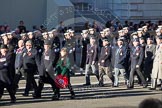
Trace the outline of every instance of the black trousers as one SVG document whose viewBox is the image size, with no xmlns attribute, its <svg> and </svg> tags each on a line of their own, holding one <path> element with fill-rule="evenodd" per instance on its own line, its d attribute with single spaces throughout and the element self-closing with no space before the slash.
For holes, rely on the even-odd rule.
<svg viewBox="0 0 162 108">
<path fill-rule="evenodd" d="M 25 80 L 27 76 L 26 73 L 25 74 L 23 68 L 19 69 L 21 70 L 16 69 L 15 73 L 16 71 L 13 83 L 13 88 L 15 91 L 16 92 L 17 87 L 18 89 L 18 84 L 22 76 L 22 74 L 25 78 Z"/>
<path fill-rule="evenodd" d="M 134 87 L 134 77 L 136 71 L 137 73 L 137 74 L 142 82 L 143 84 L 147 84 L 147 83 L 140 69 L 141 68 L 135 68 L 135 67 L 131 69 L 129 79 L 129 85 L 130 87 Z"/>
<path fill-rule="evenodd" d="M 82 68 L 85 68 L 86 62 L 86 55 L 87 53 L 85 49 L 82 50 L 81 63 L 80 67 Z"/>
<path fill-rule="evenodd" d="M 149 62 L 146 61 L 144 67 L 144 74 L 146 79 L 149 78 L 147 79 L 151 81 L 151 76 L 153 65 L 153 61 Z M 151 59 L 151 58 L 150 57 L 150 59 Z"/>
<path fill-rule="evenodd" d="M 0 81 L 0 98 L 3 94 L 4 90 L 5 87 L 9 93 L 11 100 L 14 100 L 16 98 L 11 84 L 3 83 L 5 82 Z"/>
<path fill-rule="evenodd" d="M 59 91 L 58 90 L 56 86 L 55 87 L 54 79 L 51 78 L 50 75 L 49 76 L 47 72 L 46 75 L 47 76 L 40 76 L 39 82 L 37 83 L 39 83 L 38 86 L 38 87 L 35 94 L 37 95 L 35 96 L 41 96 L 41 92 L 44 86 L 44 83 L 50 84 L 52 87 L 54 93 L 57 94 L 55 93 Z"/>
<path fill-rule="evenodd" d="M 34 77 L 35 70 L 31 69 L 25 69 L 26 75 L 27 75 L 26 80 L 26 85 L 25 92 L 23 93 L 28 94 L 29 94 L 29 92 L 31 88 L 31 85 L 33 87 L 34 91 L 37 89 L 37 85 L 35 80 Z"/>
</svg>

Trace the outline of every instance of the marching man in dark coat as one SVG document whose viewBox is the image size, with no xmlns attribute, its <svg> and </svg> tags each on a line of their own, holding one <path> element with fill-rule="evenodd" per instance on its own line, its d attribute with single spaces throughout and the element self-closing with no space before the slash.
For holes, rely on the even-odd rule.
<svg viewBox="0 0 162 108">
<path fill-rule="evenodd" d="M 23 96 L 28 96 L 29 94 L 30 88 L 31 90 L 31 85 L 33 86 L 34 92 L 37 88 L 37 85 L 35 79 L 34 80 L 34 75 L 36 72 L 38 66 L 39 68 L 39 57 L 36 49 L 32 48 L 32 43 L 31 41 L 27 41 L 25 45 L 26 45 L 26 49 L 23 54 L 23 65 L 24 71 L 27 75 L 26 81 L 26 85 L 25 92 L 24 91 Z"/>
<path fill-rule="evenodd" d="M 115 73 L 114 77 L 115 75 L 114 87 L 118 87 L 119 85 L 118 86 L 119 81 L 117 80 L 119 80 L 118 75 L 119 77 L 119 73 L 121 73 L 123 75 L 126 82 L 128 81 L 128 78 L 126 74 L 125 66 L 125 62 L 127 51 L 126 47 L 122 44 L 124 44 L 123 40 L 124 41 L 122 38 L 119 38 L 117 41 L 118 46 L 116 48 L 115 52 L 115 56 L 114 71 Z"/>
<path fill-rule="evenodd" d="M 114 77 L 112 72 L 111 71 L 111 49 L 110 44 L 107 38 L 106 38 L 102 40 L 103 42 L 103 47 L 101 48 L 101 52 L 100 57 L 98 62 L 99 68 L 99 86 L 104 86 L 103 81 L 104 81 L 103 78 L 104 74 L 106 73 L 111 80 L 113 84 L 114 82 Z"/>
<path fill-rule="evenodd" d="M 153 44 L 153 38 L 147 38 L 147 44 L 145 50 L 145 59 L 144 63 L 145 61 L 144 66 L 144 74 L 147 81 L 150 82 L 151 80 L 151 75 L 153 66 L 153 62 L 155 55 L 156 49 L 156 45 Z"/>
<path fill-rule="evenodd" d="M 13 88 L 15 91 L 16 94 L 16 89 L 18 88 L 18 84 L 20 80 L 20 79 L 22 76 L 23 74 L 26 80 L 26 73 L 24 73 L 24 70 L 22 66 L 23 54 L 24 50 L 25 52 L 24 41 L 23 40 L 19 40 L 18 43 L 18 47 L 19 47 L 16 51 L 15 67 L 15 70 L 16 74 L 15 72 L 14 83 L 14 88 Z"/>
<path fill-rule="evenodd" d="M 84 55 L 87 55 L 87 46 L 89 43 L 88 30 L 83 30 L 81 34 L 82 35 L 81 40 L 81 49 L 82 47 L 81 52 L 81 63 L 80 68 L 81 74 L 85 68 L 86 62 L 86 56 Z"/>
<path fill-rule="evenodd" d="M 16 99 L 14 92 L 12 88 L 12 82 L 11 77 L 12 77 L 10 72 L 9 69 L 11 64 L 11 60 L 12 58 L 11 54 L 8 53 L 8 50 L 7 45 L 2 45 L 1 48 L 0 53 L 1 51 L 0 56 L 0 98 L 1 98 L 5 87 L 9 93 L 9 94 L 11 98 L 11 103 L 13 103 L 17 100 Z"/>
<path fill-rule="evenodd" d="M 86 62 L 85 73 L 86 83 L 83 85 L 90 85 L 90 74 L 89 70 L 91 69 L 89 69 L 91 66 L 92 70 L 92 73 L 96 75 L 96 76 L 99 81 L 99 76 L 96 66 L 98 54 L 97 56 L 98 53 L 96 52 L 98 51 L 97 48 L 98 50 L 96 43 L 96 37 L 92 36 L 90 38 L 90 43 L 87 47 L 87 53 Z"/>
<path fill-rule="evenodd" d="M 54 52 L 57 59 L 58 60 L 59 59 L 60 51 L 60 47 L 61 43 L 60 42 L 60 38 L 56 35 L 58 35 L 57 32 L 57 30 L 55 29 L 53 30 L 49 32 L 48 31 L 50 42 L 51 40 L 51 47 Z"/>
<path fill-rule="evenodd" d="M 131 69 L 129 79 L 129 83 L 128 88 L 134 88 L 134 76 L 136 71 L 138 75 L 142 82 L 144 88 L 147 87 L 147 83 L 141 71 L 141 65 L 144 57 L 144 53 L 143 49 L 140 45 L 139 43 L 139 39 L 137 38 L 133 40 L 133 45 L 131 55 Z"/>
<path fill-rule="evenodd" d="M 56 100 L 55 99 L 59 97 L 57 96 L 56 95 L 56 87 L 54 81 L 54 77 L 55 71 L 54 73 L 54 68 L 56 64 L 57 60 L 55 56 L 55 52 L 51 49 L 51 41 L 49 40 L 45 40 L 44 43 L 44 51 L 41 58 L 41 62 L 39 72 L 39 82 L 38 89 L 37 89 L 35 94 L 32 96 L 35 98 L 40 98 L 41 96 L 41 92 L 43 88 L 44 84 L 45 83 L 49 83 L 52 87 L 54 94 L 52 98 L 52 100 Z"/>
</svg>

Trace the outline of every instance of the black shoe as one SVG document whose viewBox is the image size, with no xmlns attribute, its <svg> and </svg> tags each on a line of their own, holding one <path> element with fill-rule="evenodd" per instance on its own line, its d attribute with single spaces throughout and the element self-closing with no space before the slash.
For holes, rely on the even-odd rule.
<svg viewBox="0 0 162 108">
<path fill-rule="evenodd" d="M 1 100 L 2 96 L 0 93 L 0 98 Z"/>
<path fill-rule="evenodd" d="M 162 91 L 162 87 L 157 90 Z"/>
<path fill-rule="evenodd" d="M 34 99 L 38 99 L 41 98 L 41 95 L 38 95 L 34 94 L 32 95 Z"/>
<path fill-rule="evenodd" d="M 113 87 L 120 87 L 117 85 L 113 85 Z"/>
<path fill-rule="evenodd" d="M 149 90 L 156 90 L 156 88 L 149 88 Z"/>
<path fill-rule="evenodd" d="M 9 103 L 15 103 L 16 101 L 16 97 L 10 100 L 12 101 Z"/>
<path fill-rule="evenodd" d="M 101 87 L 104 87 L 104 84 L 103 83 L 99 83 L 100 88 Z"/>
<path fill-rule="evenodd" d="M 87 86 L 92 84 L 89 83 L 85 83 L 87 84 L 83 84 L 83 86 Z"/>
<path fill-rule="evenodd" d="M 133 89 L 135 87 L 131 86 L 127 86 L 127 89 Z"/>
<path fill-rule="evenodd" d="M 143 84 L 143 88 L 147 88 L 147 84 Z"/>
<path fill-rule="evenodd" d="M 21 95 L 26 97 L 30 95 L 27 93 L 24 93 Z"/>
<path fill-rule="evenodd" d="M 52 96 L 52 100 L 59 100 L 60 95 L 58 94 L 56 94 Z"/>
<path fill-rule="evenodd" d="M 151 81 L 151 79 L 148 79 L 147 82 L 150 83 Z"/>
<path fill-rule="evenodd" d="M 75 92 L 71 93 L 71 99 L 75 99 L 75 94 L 73 93 Z"/>
</svg>

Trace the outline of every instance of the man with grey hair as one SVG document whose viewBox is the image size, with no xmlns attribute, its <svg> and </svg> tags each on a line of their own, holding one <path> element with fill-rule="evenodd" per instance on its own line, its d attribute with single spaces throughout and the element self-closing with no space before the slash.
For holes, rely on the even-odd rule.
<svg viewBox="0 0 162 108">
<path fill-rule="evenodd" d="M 23 60 L 23 65 L 22 65 L 24 69 L 24 73 L 25 71 L 27 75 L 26 81 L 26 85 L 25 92 L 24 91 L 23 96 L 28 96 L 29 94 L 29 90 L 31 89 L 31 85 L 33 86 L 34 92 L 37 88 L 37 85 L 35 79 L 34 80 L 34 75 L 36 71 L 38 66 L 39 66 L 39 60 L 37 50 L 32 47 L 32 43 L 31 41 L 27 41 L 25 44 L 26 49 L 23 54 L 23 58 L 22 62 Z"/>
<path fill-rule="evenodd" d="M 26 75 L 25 75 L 23 67 L 20 65 L 22 65 L 23 55 L 24 50 L 25 52 L 24 41 L 23 40 L 19 40 L 18 43 L 18 47 L 19 47 L 16 51 L 15 65 L 15 69 L 14 84 L 14 89 L 13 87 L 15 94 L 16 92 L 17 87 L 18 89 L 18 84 L 20 79 L 22 76 L 23 74 L 26 80 Z"/>
</svg>

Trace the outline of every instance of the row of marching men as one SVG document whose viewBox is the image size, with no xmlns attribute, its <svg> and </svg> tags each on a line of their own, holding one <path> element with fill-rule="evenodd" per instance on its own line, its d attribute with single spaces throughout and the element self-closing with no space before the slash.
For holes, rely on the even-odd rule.
<svg viewBox="0 0 162 108">
<path fill-rule="evenodd" d="M 92 72 L 96 75 L 100 86 L 104 86 L 103 77 L 105 73 L 108 75 L 112 82 L 112 87 L 118 87 L 119 83 L 118 78 L 120 73 L 123 75 L 128 88 L 134 88 L 134 76 L 136 71 L 140 84 L 147 88 L 147 83 L 152 79 L 152 84 L 151 89 L 156 89 L 156 85 L 160 78 L 160 65 L 153 65 L 156 59 L 157 61 L 161 60 L 158 58 L 161 51 L 160 45 L 161 43 L 161 26 L 156 30 L 157 36 L 150 36 L 147 30 L 147 26 L 142 27 L 136 32 L 129 34 L 129 29 L 130 28 L 126 27 L 119 31 L 119 35 L 116 37 L 113 36 L 109 28 L 107 28 L 100 32 L 100 34 L 95 33 L 94 29 L 84 30 L 81 34 L 82 36 L 79 42 L 82 50 L 81 53 L 81 63 L 79 67 L 81 72 L 85 69 L 85 85 L 90 85 L 90 68 L 92 68 Z M 2 68 L 0 68 L 6 72 L 1 71 L 0 84 L 0 96 L 2 96 L 4 87 L 8 88 L 11 98 L 11 102 L 15 102 L 16 98 L 15 97 L 16 91 L 18 88 L 18 83 L 22 75 L 24 75 L 26 80 L 26 87 L 24 91 L 23 96 L 28 96 L 31 88 L 33 87 L 34 91 L 33 98 L 40 98 L 44 83 L 51 83 L 54 93 L 52 100 L 59 99 L 60 95 L 59 92 L 59 88 L 53 82 L 54 77 L 54 73 L 56 73 L 57 69 L 62 70 L 67 70 L 69 74 L 65 74 L 68 76 L 75 67 L 77 67 L 75 62 L 76 40 L 74 30 L 69 29 L 64 35 L 64 39 L 62 42 L 57 33 L 57 30 L 53 30 L 49 32 L 42 33 L 38 31 L 21 34 L 20 36 L 16 36 L 14 32 L 1 35 L 1 57 L 0 61 Z M 71 98 L 76 97 L 70 83 L 67 87 L 68 87 L 71 93 Z M 38 87 L 34 77 L 34 73 L 35 75 L 37 70 L 39 73 L 39 78 Z M 60 51 L 61 41 L 63 47 L 61 55 L 60 59 Z M 154 43 L 156 39 L 156 46 Z M 56 69 L 54 72 L 54 67 Z"/>
<path fill-rule="evenodd" d="M 119 85 L 119 77 L 120 73 L 124 77 L 127 88 L 130 89 L 134 88 L 134 76 L 137 75 L 138 81 L 139 84 L 146 88 L 151 81 L 151 90 L 156 90 L 157 85 L 161 84 L 161 80 L 162 76 L 161 75 L 162 67 L 161 63 L 162 63 L 161 59 L 162 55 L 162 34 L 161 36 L 162 30 L 162 26 L 158 26 L 157 30 L 155 31 L 157 35 L 150 35 L 148 31 L 147 30 L 147 26 L 143 26 L 142 28 L 139 28 L 137 32 L 133 32 L 131 35 L 129 32 L 129 27 L 124 27 L 122 30 L 118 31 L 118 36 L 114 37 L 109 28 L 107 28 L 100 32 L 100 38 L 98 38 L 98 36 L 93 29 L 85 30 L 83 30 L 81 34 L 82 36 L 81 43 L 82 49 L 81 66 L 80 70 L 81 72 L 84 68 L 85 70 L 85 77 L 86 83 L 83 85 L 89 85 L 91 84 L 90 79 L 90 67 L 91 69 L 93 74 L 95 74 L 97 79 L 99 82 L 99 86 L 104 86 L 104 84 L 103 75 L 107 74 L 110 79 L 111 79 L 113 88 L 114 87 L 118 87 Z M 161 87 L 160 85 L 160 91 L 162 88 Z"/>
<path fill-rule="evenodd" d="M 65 48 L 60 49 L 60 40 L 57 34 L 57 32 L 55 29 L 49 32 L 41 33 L 38 31 L 20 34 L 20 36 L 15 36 L 14 32 L 10 33 L 6 33 L 1 35 L 0 61 L 0 99 L 2 96 L 5 88 L 7 89 L 11 98 L 12 103 L 16 102 L 16 98 L 15 95 L 17 91 L 19 88 L 19 81 L 23 75 L 26 81 L 26 84 L 24 92 L 22 95 L 25 96 L 29 96 L 29 93 L 32 88 L 34 90 L 33 97 L 36 98 L 41 98 L 41 92 L 45 83 L 47 83 L 51 84 L 54 93 L 52 97 L 52 100 L 58 100 L 60 96 L 60 88 L 56 84 L 54 81 L 54 77 L 58 75 L 69 77 L 70 76 L 71 64 L 69 57 L 70 57 L 69 51 L 68 47 L 63 47 Z M 75 98 L 75 96 L 74 92 L 70 83 L 70 79 L 68 77 L 68 84 L 66 87 L 70 89 L 69 90 L 71 94 L 71 99 Z M 38 85 L 36 82 L 34 76 L 34 75 L 38 73 L 39 74 L 39 78 Z M 68 45 L 72 42 L 67 42 L 65 43 L 64 41 L 64 46 Z"/>
</svg>

